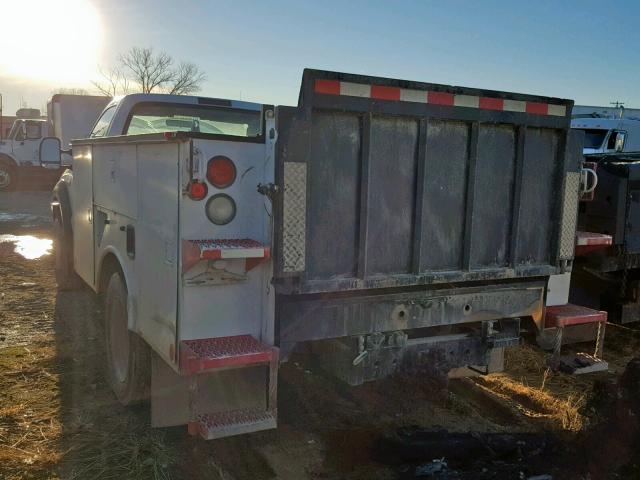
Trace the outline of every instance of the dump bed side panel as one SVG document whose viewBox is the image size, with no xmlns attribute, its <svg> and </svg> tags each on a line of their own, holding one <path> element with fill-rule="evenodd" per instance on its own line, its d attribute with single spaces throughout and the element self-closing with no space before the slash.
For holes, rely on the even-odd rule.
<svg viewBox="0 0 640 480">
<path fill-rule="evenodd" d="M 309 70 L 304 75 L 299 107 L 278 109 L 278 139 L 277 179 L 284 192 L 276 206 L 276 281 L 281 293 L 330 292 L 437 283 L 550 275 L 556 272 L 560 260 L 572 257 L 572 251 L 561 252 L 565 186 L 577 194 L 578 158 L 568 153 L 567 144 L 572 101 Z"/>
</svg>

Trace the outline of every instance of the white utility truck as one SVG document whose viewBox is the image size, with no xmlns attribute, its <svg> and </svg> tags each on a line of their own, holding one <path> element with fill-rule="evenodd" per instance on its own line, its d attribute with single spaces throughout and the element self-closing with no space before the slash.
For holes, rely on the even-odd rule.
<svg viewBox="0 0 640 480">
<path fill-rule="evenodd" d="M 47 119 L 40 118 L 39 111 L 32 112 L 31 118 L 20 118 L 16 119 L 9 133 L 8 138 L 0 142 L 0 190 L 10 189 L 18 183 L 27 184 L 44 182 L 53 185 L 62 172 L 60 169 L 46 170 L 39 167 L 39 148 L 42 138 L 52 136 L 60 138 L 65 148 L 69 147 L 71 138 L 84 137 L 89 133 L 89 129 L 111 98 L 103 96 L 94 96 L 55 94 L 47 104 Z"/>
<path fill-rule="evenodd" d="M 278 364 L 300 348 L 317 357 L 322 367 L 353 386 L 398 372 L 427 370 L 447 375 L 487 373 L 502 368 L 504 348 L 519 345 L 521 330 L 542 331 L 548 279 L 571 270 L 574 248 L 582 147 L 570 130 L 571 101 L 552 98 L 305 69 L 297 108 L 199 97 L 138 94 L 114 99 L 102 113 L 88 138 L 72 142 L 73 162 L 53 190 L 52 212 L 56 227 L 56 268 L 61 288 L 73 288 L 80 280 L 105 296 L 105 333 L 109 378 L 118 399 L 125 404 L 150 397 L 152 426 L 188 425 L 191 433 L 213 438 L 276 427 Z M 43 139 L 40 163 L 59 167 L 61 159 L 59 138 Z"/>
<path fill-rule="evenodd" d="M 573 110 L 571 126 L 575 129 L 585 131 L 584 155 L 618 155 L 622 153 L 636 153 L 640 151 L 640 115 L 637 109 L 594 107 L 576 107 Z"/>
</svg>

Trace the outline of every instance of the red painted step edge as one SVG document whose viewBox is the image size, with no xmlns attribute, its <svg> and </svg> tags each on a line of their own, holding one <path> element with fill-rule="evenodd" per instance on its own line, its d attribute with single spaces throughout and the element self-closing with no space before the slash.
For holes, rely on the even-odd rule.
<svg viewBox="0 0 640 480">
<path fill-rule="evenodd" d="M 564 305 L 548 306 L 545 311 L 545 328 L 553 328 L 601 322 L 607 322 L 607 312 L 595 310 L 585 307 L 569 304 Z"/>
<path fill-rule="evenodd" d="M 580 256 L 593 251 L 608 247 L 608 246 L 612 245 L 612 235 L 589 232 L 576 231 L 576 240 L 575 255 Z"/>
<path fill-rule="evenodd" d="M 180 345 L 180 369 L 183 374 L 193 374 L 207 370 L 211 370 L 219 368 L 225 368 L 264 363 L 268 363 L 278 356 L 278 348 L 263 344 L 249 335 L 236 336 L 182 341 Z M 198 350 L 207 350 L 210 352 L 199 353 Z"/>
</svg>

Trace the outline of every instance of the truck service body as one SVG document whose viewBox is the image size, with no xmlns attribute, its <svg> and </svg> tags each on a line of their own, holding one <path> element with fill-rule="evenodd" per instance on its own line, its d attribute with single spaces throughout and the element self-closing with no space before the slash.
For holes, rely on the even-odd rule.
<svg viewBox="0 0 640 480">
<path fill-rule="evenodd" d="M 123 403 L 146 396 L 133 381 L 146 378 L 143 367 L 150 363 L 150 393 L 153 426 L 188 424 L 190 432 L 211 438 L 276 427 L 277 365 L 298 348 L 307 347 L 326 369 L 353 386 L 423 364 L 453 375 L 500 370 L 504 348 L 518 344 L 522 327 L 542 331 L 548 278 L 570 272 L 574 253 L 582 145 L 580 136 L 569 131 L 572 101 L 558 99 L 305 69 L 297 108 L 205 98 L 158 95 L 129 95 L 112 101 L 98 120 L 90 138 L 73 141 L 73 166 L 56 185 L 52 206 L 61 246 L 57 267 L 68 280 L 72 270 L 97 292 L 106 292 L 106 339 L 111 382 Z M 58 161 L 43 145 L 42 163 Z"/>
<path fill-rule="evenodd" d="M 45 170 L 39 167 L 39 148 L 40 142 L 44 137 L 53 136 L 60 138 L 65 148 L 69 148 L 71 138 L 83 137 L 89 133 L 89 129 L 110 99 L 102 96 L 56 94 L 47 102 L 47 120 L 40 118 L 38 109 L 21 109 L 31 111 L 31 115 L 39 118 L 18 118 L 14 123 L 9 133 L 8 138 L 0 143 L 0 190 L 12 188 L 19 182 L 24 184 L 39 183 L 45 182 L 52 186 L 63 171 L 61 169 Z"/>
<path fill-rule="evenodd" d="M 624 323 L 640 321 L 640 239 L 638 199 L 638 182 L 640 178 L 640 117 L 637 109 L 593 107 L 595 113 L 587 114 L 588 107 L 584 107 L 575 113 L 572 122 L 572 129 L 583 130 L 587 133 L 583 158 L 597 170 L 598 181 L 591 201 L 581 204 L 579 219 L 580 228 L 611 237 L 611 242 L 607 248 L 591 252 L 579 261 L 574 276 L 575 280 L 572 286 L 572 298 L 584 303 L 590 300 L 592 306 L 605 309 L 612 313 L 612 319 Z"/>
</svg>

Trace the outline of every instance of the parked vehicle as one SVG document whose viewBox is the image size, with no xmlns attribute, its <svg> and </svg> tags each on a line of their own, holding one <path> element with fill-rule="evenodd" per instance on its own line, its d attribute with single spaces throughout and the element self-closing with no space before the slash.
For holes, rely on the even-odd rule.
<svg viewBox="0 0 640 480">
<path fill-rule="evenodd" d="M 602 155 L 635 152 L 640 152 L 640 115 L 632 116 L 623 107 L 613 111 L 610 109 L 602 110 L 603 113 L 594 112 L 590 113 L 573 113 L 571 125 L 573 129 L 585 131 L 584 155 Z"/>
<path fill-rule="evenodd" d="M 638 226 L 639 211 L 637 200 L 640 194 L 637 187 L 640 176 L 640 152 L 614 155 L 589 155 L 585 158 L 597 165 L 598 183 L 593 201 L 581 207 L 579 216 L 580 228 L 612 236 L 612 242 L 609 248 L 591 253 L 579 262 L 575 275 L 578 280 L 571 297 L 587 299 L 591 296 L 594 306 L 608 310 L 612 315 L 612 320 L 624 323 L 640 321 L 640 230 Z"/>
<path fill-rule="evenodd" d="M 100 116 L 89 138 L 72 142 L 73 168 L 65 172 L 53 191 L 52 211 L 56 229 L 56 268 L 61 288 L 73 288 L 79 280 L 106 296 L 105 325 L 109 379 L 118 399 L 125 404 L 150 397 L 153 426 L 188 424 L 191 433 L 213 438 L 276 427 L 277 366 L 300 347 L 314 354 L 325 369 L 352 385 L 423 367 L 454 376 L 501 370 L 504 347 L 519 345 L 521 328 L 542 331 L 548 278 L 572 270 L 583 146 L 570 130 L 571 101 L 552 98 L 305 69 L 297 108 L 209 98 L 162 95 L 129 95 L 112 101 Z M 61 161 L 59 139 L 42 140 L 41 163 L 58 167 Z"/>
<path fill-rule="evenodd" d="M 36 109 L 22 109 L 16 113 L 18 117 L 15 121 L 7 138 L 0 143 L 0 190 L 5 190 L 13 187 L 19 182 L 25 184 L 46 182 L 53 185 L 62 172 L 61 168 L 51 171 L 42 169 L 39 164 L 39 148 L 41 139 L 48 136 L 55 136 L 61 139 L 65 148 L 69 147 L 71 138 L 87 136 L 91 127 L 109 100 L 109 97 L 99 96 L 69 95 L 58 94 L 53 96 L 47 105 L 47 119 L 40 118 L 40 112 Z"/>
</svg>

